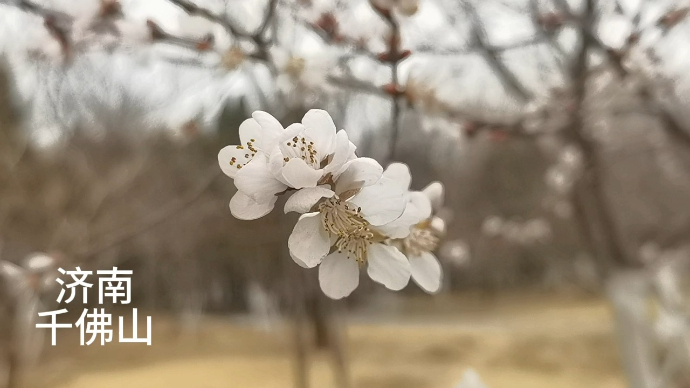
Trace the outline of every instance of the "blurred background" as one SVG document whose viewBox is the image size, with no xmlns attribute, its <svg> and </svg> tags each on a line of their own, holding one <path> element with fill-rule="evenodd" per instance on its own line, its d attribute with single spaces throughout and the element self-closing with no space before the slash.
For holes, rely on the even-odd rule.
<svg viewBox="0 0 690 388">
<path fill-rule="evenodd" d="M 689 112 L 690 2 L 677 0 L 0 0 L 0 387 L 102 388 L 119 387 L 336 387 L 340 388 L 493 387 L 690 387 L 690 117 Z M 445 185 L 444 219 L 448 230 L 437 252 L 444 270 L 444 288 L 436 295 L 427 295 L 412 283 L 402 292 L 392 293 L 364 278 L 358 290 L 345 301 L 329 301 L 319 290 L 316 271 L 298 268 L 287 253 L 287 238 L 297 218 L 279 212 L 257 221 L 235 221 L 227 206 L 236 188 L 217 165 L 217 151 L 238 141 L 238 125 L 256 110 L 268 111 L 285 125 L 298 121 L 311 108 L 326 109 L 357 146 L 359 155 L 409 164 L 417 191 L 436 179 Z M 115 267 L 133 271 L 131 306 L 105 306 L 131 323 L 131 307 L 139 308 L 139 333 L 146 332 L 144 316 L 152 316 L 152 346 L 112 343 L 79 347 L 79 330 L 58 329 L 57 346 L 50 346 L 50 330 L 35 329 L 39 312 L 68 308 L 67 321 L 76 322 L 83 307 L 57 303 L 59 267 L 72 271 L 76 266 L 93 271 Z M 462 375 L 472 367 L 486 384 Z"/>
</svg>

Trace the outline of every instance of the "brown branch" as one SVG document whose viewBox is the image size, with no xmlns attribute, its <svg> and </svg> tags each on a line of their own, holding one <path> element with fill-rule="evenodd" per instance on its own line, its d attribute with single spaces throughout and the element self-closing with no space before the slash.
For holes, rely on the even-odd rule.
<svg viewBox="0 0 690 388">
<path fill-rule="evenodd" d="M 552 49 L 556 51 L 560 56 L 564 57 L 565 53 L 560 44 L 558 44 L 556 35 L 551 31 L 545 30 L 543 22 L 540 22 L 542 18 L 541 13 L 539 9 L 538 0 L 530 0 L 529 5 L 530 13 L 530 17 L 534 25 L 538 35 L 541 39 L 549 43 Z M 561 9 L 561 13 L 565 15 L 568 14 L 567 10 L 565 11 Z"/>
<path fill-rule="evenodd" d="M 479 16 L 475 8 L 469 1 L 464 1 L 463 6 L 470 19 L 472 26 L 472 37 L 475 44 L 482 49 L 484 57 L 489 65 L 494 71 L 503 81 L 512 94 L 522 102 L 530 101 L 534 95 L 524 86 L 507 66 L 503 62 L 498 51 L 492 49 L 491 45 L 486 40 L 486 32 L 484 29 Z"/>
<path fill-rule="evenodd" d="M 263 36 L 267 31 L 271 21 L 275 14 L 277 8 L 278 0 L 270 0 L 267 6 L 266 12 L 258 30 L 254 35 L 254 39 L 257 44 L 264 43 L 270 43 L 263 40 Z"/>
<path fill-rule="evenodd" d="M 201 7 L 193 3 L 186 0 L 167 0 L 171 3 L 177 6 L 186 12 L 189 16 L 198 16 L 220 25 L 228 31 L 232 35 L 238 37 L 246 37 L 248 34 L 239 30 L 235 27 L 227 20 L 219 15 L 217 15 L 209 10 Z"/>
<path fill-rule="evenodd" d="M 583 175 L 573 191 L 573 202 L 578 210 L 577 214 L 589 246 L 596 250 L 592 253 L 598 257 L 599 268 L 602 275 L 608 275 L 612 268 L 632 265 L 634 263 L 627 256 L 614 214 L 608 202 L 603 184 L 602 165 L 601 157 L 595 143 L 583 134 L 584 122 L 583 104 L 587 93 L 586 89 L 588 73 L 587 63 L 590 50 L 593 45 L 592 40 L 587 38 L 592 28 L 594 21 L 594 0 L 586 0 L 586 7 L 579 33 L 584 37 L 584 42 L 579 52 L 575 63 L 571 70 L 571 80 L 573 87 L 574 107 L 566 133 L 580 148 L 584 156 L 585 168 Z"/>
<path fill-rule="evenodd" d="M 356 54 L 362 55 L 370 58 L 374 60 L 378 60 L 377 55 L 366 49 L 362 41 L 355 41 L 339 33 L 339 25 L 337 19 L 331 14 L 323 14 L 320 19 L 315 22 L 310 22 L 305 20 L 301 20 L 302 25 L 317 34 L 324 43 L 336 46 L 351 51 Z"/>
<path fill-rule="evenodd" d="M 15 4 L 23 11 L 31 13 L 44 18 L 53 18 L 57 24 L 59 24 L 61 28 L 70 29 L 74 21 L 73 17 L 65 13 L 52 10 L 28 0 L 20 0 Z"/>
<path fill-rule="evenodd" d="M 388 160 L 390 161 L 394 160 L 397 146 L 400 129 L 400 122 L 402 110 L 402 102 L 401 97 L 404 92 L 399 82 L 399 64 L 411 53 L 408 51 L 404 51 L 400 49 L 401 38 L 400 33 L 400 26 L 393 14 L 389 9 L 378 8 L 372 4 L 372 6 L 377 13 L 389 26 L 389 35 L 387 39 L 387 51 L 377 56 L 381 62 L 388 63 L 391 68 L 391 84 L 384 86 L 384 90 L 389 94 L 392 99 L 391 120 L 391 136 L 389 145 Z"/>
<path fill-rule="evenodd" d="M 252 42 L 256 47 L 256 52 L 250 54 L 247 56 L 264 61 L 269 61 L 268 45 L 272 43 L 271 39 L 265 39 L 264 35 L 268 28 L 271 21 L 274 17 L 277 5 L 277 0 L 270 0 L 262 22 L 256 32 L 253 33 L 242 31 L 236 27 L 227 19 L 193 3 L 186 0 L 167 0 L 179 7 L 191 16 L 199 16 L 208 20 L 221 26 L 231 35 L 238 39 L 243 39 Z"/>
<path fill-rule="evenodd" d="M 184 37 L 180 37 L 170 33 L 161 28 L 158 24 L 151 20 L 147 20 L 146 24 L 149 30 L 152 41 L 169 43 L 181 47 L 202 52 L 211 50 L 214 45 L 214 37 L 210 34 L 203 38 L 198 40 Z"/>
</svg>

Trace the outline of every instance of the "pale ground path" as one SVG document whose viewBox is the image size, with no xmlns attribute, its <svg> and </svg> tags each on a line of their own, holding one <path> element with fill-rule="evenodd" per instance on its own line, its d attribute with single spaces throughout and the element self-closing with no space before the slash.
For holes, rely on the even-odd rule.
<svg viewBox="0 0 690 388">
<path fill-rule="evenodd" d="M 510 297 L 484 308 L 485 302 L 465 303 L 455 311 L 431 315 L 426 310 L 438 310 L 438 304 L 422 300 L 420 305 L 405 306 L 404 318 L 357 316 L 349 318 L 348 351 L 352 364 L 354 388 L 420 388 L 453 387 L 467 367 L 474 367 L 491 387 L 530 388 L 625 388 L 619 367 L 608 308 L 602 301 L 519 300 Z M 44 385 L 53 388 L 163 388 L 218 388 L 222 387 L 257 388 L 291 387 L 290 339 L 281 330 L 268 334 L 255 329 L 241 319 L 206 319 L 201 336 L 181 339 L 173 335 L 173 329 L 163 317 L 154 317 L 154 346 L 145 350 L 138 345 L 112 344 L 102 349 L 88 348 L 53 349 L 51 360 L 62 359 L 63 364 L 52 362 L 52 369 L 68 369 L 71 373 L 59 372 L 54 376 L 63 383 Z M 313 388 L 328 388 L 333 386 L 327 358 L 319 353 L 312 368 Z"/>
</svg>

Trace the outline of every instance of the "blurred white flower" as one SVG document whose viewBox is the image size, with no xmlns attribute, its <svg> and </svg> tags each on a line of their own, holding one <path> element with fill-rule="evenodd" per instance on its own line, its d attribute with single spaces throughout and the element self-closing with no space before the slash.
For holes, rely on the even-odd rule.
<svg viewBox="0 0 690 388">
<path fill-rule="evenodd" d="M 55 281 L 59 275 L 57 271 L 57 265 L 58 259 L 54 256 L 39 252 L 26 256 L 22 261 L 21 265 L 28 277 L 33 289 L 40 292 L 46 291 L 55 287 L 57 283 Z"/>
<path fill-rule="evenodd" d="M 653 327 L 658 339 L 664 346 L 668 346 L 674 341 L 679 341 L 690 332 L 690 321 L 687 316 L 679 313 L 670 311 L 662 308 L 659 314 L 659 316 Z"/>
<path fill-rule="evenodd" d="M 559 162 L 563 164 L 567 167 L 575 170 L 579 169 L 582 165 L 583 159 L 581 151 L 577 147 L 573 145 L 568 145 L 564 147 L 559 156 Z"/>
<path fill-rule="evenodd" d="M 441 257 L 453 265 L 457 267 L 462 267 L 469 263 L 470 259 L 470 250 L 468 244 L 463 241 L 458 239 L 443 244 L 440 250 Z"/>
<path fill-rule="evenodd" d="M 407 257 L 410 263 L 412 279 L 426 292 L 435 293 L 439 291 L 441 285 L 442 271 L 440 263 L 433 252 L 437 249 L 440 240 L 439 236 L 445 232 L 445 223 L 440 217 L 432 217 L 432 211 L 442 208 L 443 200 L 443 185 L 439 182 L 433 182 L 420 192 L 412 192 L 408 194 L 408 201 L 405 211 L 401 217 L 391 223 L 380 228 L 388 237 L 399 239 L 396 243 Z M 384 174 L 389 176 L 410 177 L 409 171 L 406 165 L 393 163 Z M 405 189 L 409 188 L 409 180 L 396 179 L 400 182 L 405 184 Z"/>
<path fill-rule="evenodd" d="M 409 180 L 409 176 L 383 176 L 381 166 L 372 159 L 360 158 L 352 160 L 337 178 L 334 191 L 324 187 L 302 189 L 293 195 L 286 204 L 286 211 L 309 211 L 320 201 L 314 212 L 304 214 L 296 224 L 288 241 L 291 256 L 301 266 L 310 268 L 319 265 L 319 282 L 324 293 L 331 298 L 338 299 L 348 296 L 359 285 L 359 268 L 366 265 L 369 276 L 374 280 L 392 290 L 399 290 L 405 287 L 409 281 L 411 271 L 409 262 L 398 249 L 385 243 L 387 239 L 377 228 L 398 219 L 406 209 L 407 197 L 402 179 Z"/>
<path fill-rule="evenodd" d="M 461 381 L 455 388 L 486 388 L 488 387 L 484 384 L 479 375 L 476 371 L 472 369 L 465 370 L 465 372 Z"/>
<path fill-rule="evenodd" d="M 495 237 L 502 233 L 503 225 L 503 221 L 500 217 L 496 216 L 490 216 L 485 219 L 482 225 L 482 232 L 487 235 L 491 237 Z"/>
<path fill-rule="evenodd" d="M 545 179 L 547 186 L 556 192 L 562 194 L 567 194 L 571 189 L 574 182 L 572 175 L 563 165 L 557 164 L 549 168 L 546 173 Z"/>
<path fill-rule="evenodd" d="M 276 79 L 276 86 L 286 97 L 286 105 L 298 105 L 304 102 L 318 104 L 318 99 L 332 90 L 328 81 L 329 74 L 337 65 L 338 52 L 331 47 L 325 46 L 310 35 L 304 35 L 299 44 L 289 49 L 277 48 L 272 49 L 271 55 L 278 72 Z"/>
</svg>

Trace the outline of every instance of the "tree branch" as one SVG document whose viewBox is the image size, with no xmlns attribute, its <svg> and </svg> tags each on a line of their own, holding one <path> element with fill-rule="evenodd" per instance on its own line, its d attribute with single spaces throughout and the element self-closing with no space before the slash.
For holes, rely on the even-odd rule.
<svg viewBox="0 0 690 388">
<path fill-rule="evenodd" d="M 209 174 L 199 185 L 186 196 L 165 206 L 160 210 L 128 227 L 119 230 L 108 236 L 102 238 L 100 242 L 84 249 L 76 255 L 80 260 L 87 260 L 116 246 L 126 242 L 160 225 L 188 208 L 198 200 L 212 185 L 218 177 L 222 174 L 214 169 L 213 173 Z"/>
<path fill-rule="evenodd" d="M 486 40 L 486 33 L 481 22 L 479 15 L 471 2 L 465 1 L 463 6 L 472 24 L 472 37 L 476 45 L 481 49 L 488 64 L 503 81 L 511 93 L 523 103 L 532 99 L 533 95 L 518 79 L 512 72 L 503 62 L 500 57 L 498 51 L 493 50 L 491 46 Z"/>
</svg>

